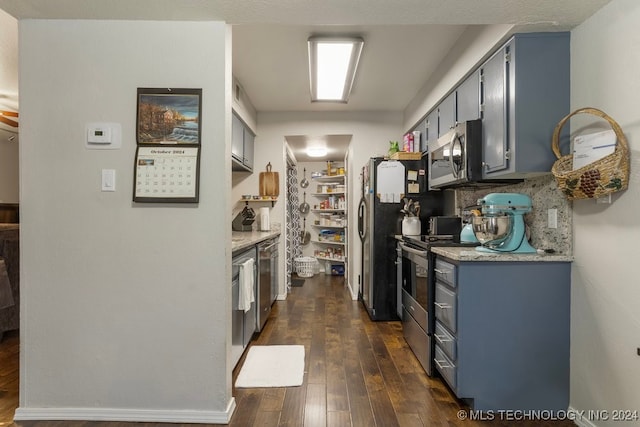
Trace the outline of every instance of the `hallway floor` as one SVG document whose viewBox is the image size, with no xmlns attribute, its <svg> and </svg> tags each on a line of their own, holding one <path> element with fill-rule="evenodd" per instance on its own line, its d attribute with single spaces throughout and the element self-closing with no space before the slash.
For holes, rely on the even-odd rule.
<svg viewBox="0 0 640 427">
<path fill-rule="evenodd" d="M 313 427 L 317 426 L 390 427 L 394 426 L 413 427 L 543 426 L 574 427 L 571 421 L 556 422 L 526 421 L 474 421 L 460 418 L 459 413 L 469 414 L 468 408 L 456 399 L 440 378 L 427 377 L 402 336 L 401 322 L 371 322 L 361 302 L 352 300 L 341 276 L 327 276 L 320 274 L 305 281 L 301 287 L 293 287 L 286 301 L 275 301 L 271 315 L 262 332 L 250 345 L 300 344 L 305 346 L 305 372 L 303 385 L 299 387 L 240 389 L 233 389 L 237 407 L 230 423 L 234 427 L 267 426 Z M 18 363 L 19 337 L 15 331 L 7 334 L 0 346 L 0 427 L 148 427 L 158 425 L 154 423 L 63 421 L 50 421 L 12 422 L 13 414 L 18 404 Z M 234 381 L 243 363 L 242 358 L 233 373 Z M 163 424 L 181 426 L 188 424 Z"/>
</svg>

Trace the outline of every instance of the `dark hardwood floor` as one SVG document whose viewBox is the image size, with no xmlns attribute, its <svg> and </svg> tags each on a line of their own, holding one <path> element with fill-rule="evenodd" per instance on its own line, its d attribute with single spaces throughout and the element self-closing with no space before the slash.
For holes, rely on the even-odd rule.
<svg viewBox="0 0 640 427">
<path fill-rule="evenodd" d="M 352 301 L 341 277 L 320 275 L 306 280 L 303 286 L 294 288 L 286 301 L 277 301 L 264 330 L 251 345 L 301 344 L 305 346 L 305 372 L 303 385 L 299 387 L 279 388 L 233 389 L 237 407 L 229 425 L 238 427 L 261 426 L 301 426 L 408 427 L 431 426 L 438 427 L 515 426 L 575 426 L 571 421 L 516 421 L 508 420 L 478 421 L 460 418 L 459 413 L 469 414 L 468 408 L 458 401 L 440 379 L 428 377 L 424 372 L 404 340 L 400 322 L 372 322 L 359 301 Z M 0 345 L 0 426 L 41 427 L 142 427 L 156 425 L 152 423 L 40 421 L 12 423 L 13 414 L 18 402 L 18 357 L 19 341 L 17 333 L 10 333 Z M 242 358 L 233 374 L 234 382 L 243 362 Z"/>
</svg>

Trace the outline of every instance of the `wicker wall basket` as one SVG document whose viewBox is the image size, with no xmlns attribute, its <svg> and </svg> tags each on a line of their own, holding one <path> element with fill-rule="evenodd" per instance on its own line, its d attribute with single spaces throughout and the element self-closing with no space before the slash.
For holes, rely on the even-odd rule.
<svg viewBox="0 0 640 427">
<path fill-rule="evenodd" d="M 629 178 L 629 150 L 628 143 L 618 123 L 602 111 L 594 108 L 586 107 L 577 110 L 564 117 L 555 127 L 552 139 L 552 150 L 558 159 L 554 164 L 551 171 L 555 177 L 559 188 L 569 200 L 593 198 L 599 198 L 615 192 L 627 189 Z M 564 124 L 573 116 L 581 113 L 591 114 L 602 118 L 607 121 L 615 133 L 617 138 L 616 150 L 611 154 L 573 171 L 573 154 L 561 155 L 559 145 L 559 135 Z"/>
</svg>

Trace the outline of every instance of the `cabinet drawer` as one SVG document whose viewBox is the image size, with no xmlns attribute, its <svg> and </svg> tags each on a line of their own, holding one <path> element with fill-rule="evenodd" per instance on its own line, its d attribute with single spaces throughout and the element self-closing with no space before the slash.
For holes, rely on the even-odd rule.
<svg viewBox="0 0 640 427">
<path fill-rule="evenodd" d="M 420 306 L 403 288 L 402 295 L 402 305 L 405 311 L 411 315 L 425 332 L 428 330 L 428 317 L 427 313 L 422 306 Z"/>
<path fill-rule="evenodd" d="M 455 393 L 456 392 L 457 382 L 457 367 L 453 361 L 447 357 L 445 353 L 437 343 L 435 346 L 434 363 L 437 369 Z"/>
<path fill-rule="evenodd" d="M 439 321 L 435 321 L 435 330 L 434 337 L 435 341 L 442 349 L 451 359 L 451 360 L 456 361 L 457 357 L 456 350 L 457 348 L 456 337 L 449 333 L 443 325 Z"/>
<path fill-rule="evenodd" d="M 457 281 L 456 266 L 439 258 L 436 258 L 434 269 L 435 276 L 436 280 L 438 280 L 451 286 L 455 288 L 457 285 Z"/>
<path fill-rule="evenodd" d="M 403 336 L 426 373 L 430 376 L 432 375 L 430 363 L 431 359 L 431 340 L 429 335 L 423 330 L 409 313 L 404 309 L 402 321 L 403 329 Z"/>
<path fill-rule="evenodd" d="M 457 326 L 456 323 L 456 293 L 445 286 L 441 283 L 436 282 L 435 297 L 435 317 L 446 326 L 455 334 Z"/>
</svg>

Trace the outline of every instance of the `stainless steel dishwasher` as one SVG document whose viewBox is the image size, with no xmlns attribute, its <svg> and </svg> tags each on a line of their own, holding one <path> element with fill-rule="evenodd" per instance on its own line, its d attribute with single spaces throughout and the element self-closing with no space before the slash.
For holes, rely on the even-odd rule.
<svg viewBox="0 0 640 427">
<path fill-rule="evenodd" d="M 258 283 L 256 300 L 258 304 L 257 309 L 257 330 L 261 331 L 270 314 L 272 305 L 274 298 L 273 286 L 277 284 L 278 241 L 278 238 L 273 238 L 257 244 L 258 252 Z"/>
<path fill-rule="evenodd" d="M 239 309 L 240 279 L 240 268 L 247 260 L 252 259 L 254 260 L 253 276 L 254 280 L 254 291 L 255 293 L 256 269 L 256 248 L 252 247 L 249 249 L 233 254 L 232 261 L 232 349 L 231 354 L 233 367 L 238 362 L 249 343 L 256 329 L 256 303 L 252 302 L 250 307 L 247 311 Z M 254 299 L 257 300 L 254 293 Z"/>
</svg>

